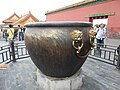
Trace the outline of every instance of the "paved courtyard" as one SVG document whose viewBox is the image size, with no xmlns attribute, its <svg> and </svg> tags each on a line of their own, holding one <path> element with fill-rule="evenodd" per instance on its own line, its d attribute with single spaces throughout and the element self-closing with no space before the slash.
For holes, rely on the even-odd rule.
<svg viewBox="0 0 120 90">
<path fill-rule="evenodd" d="M 110 39 L 106 38 L 105 40 L 105 44 L 114 45 L 115 46 L 119 46 L 120 44 L 120 39 Z"/>
<path fill-rule="evenodd" d="M 82 69 L 83 77 L 83 81 L 82 90 L 120 90 L 120 71 L 115 68 L 117 67 L 98 61 L 94 60 L 90 58 L 89 57 L 83 66 Z M 15 63 L 10 63 L 7 65 L 7 69 L 3 70 L 0 70 L 0 90 L 41 90 L 38 87 L 36 80 L 36 67 L 33 63 L 30 58 L 25 58 L 27 59 L 23 59 L 19 60 Z"/>
</svg>

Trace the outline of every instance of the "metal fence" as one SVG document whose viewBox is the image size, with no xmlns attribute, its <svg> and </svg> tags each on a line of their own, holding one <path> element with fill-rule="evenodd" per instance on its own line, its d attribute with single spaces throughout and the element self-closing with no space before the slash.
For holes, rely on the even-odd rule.
<svg viewBox="0 0 120 90">
<path fill-rule="evenodd" d="M 6 62 L 4 63 L 7 63 L 13 61 L 15 58 L 15 60 L 29 57 L 29 55 L 27 51 L 26 47 L 24 43 L 15 43 L 14 46 L 14 52 L 13 54 L 12 50 L 9 45 L 3 46 L 0 47 L 0 63 Z"/>
<path fill-rule="evenodd" d="M 0 47 L 0 63 L 5 62 L 11 60 L 10 49 L 11 48 L 7 45 L 5 46 Z"/>
<path fill-rule="evenodd" d="M 16 59 L 20 59 L 29 57 L 29 55 L 25 45 L 25 43 L 16 43 L 15 46 L 15 57 Z"/>
<path fill-rule="evenodd" d="M 99 60 L 103 62 L 111 64 L 117 66 L 118 56 L 117 50 L 117 46 L 107 45 L 103 45 L 103 47 L 100 47 L 98 50 L 97 45 L 101 46 L 100 45 L 102 46 L 102 44 L 96 44 L 95 47 L 91 52 L 89 56 L 89 57 L 93 58 L 97 60 Z"/>
</svg>

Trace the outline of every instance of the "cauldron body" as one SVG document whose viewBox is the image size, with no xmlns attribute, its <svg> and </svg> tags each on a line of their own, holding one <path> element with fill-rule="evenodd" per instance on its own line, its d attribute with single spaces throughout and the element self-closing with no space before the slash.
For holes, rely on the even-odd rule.
<svg viewBox="0 0 120 90">
<path fill-rule="evenodd" d="M 26 24 L 27 30 L 25 34 L 25 43 L 32 60 L 34 63 L 42 73 L 48 76 L 55 77 L 59 78 L 68 77 L 76 73 L 81 67 L 85 61 L 87 57 L 88 56 L 85 56 L 89 51 L 91 47 L 90 45 L 89 36 L 89 31 L 92 25 L 91 23 L 79 22 L 41 22 L 37 23 Z M 80 30 L 83 34 L 82 39 L 83 43 L 83 47 L 81 50 L 80 54 L 81 56 L 83 55 L 85 57 L 80 57 L 76 54 L 76 50 L 73 48 L 72 43 L 73 42 L 71 34 L 75 31 L 73 30 Z"/>
</svg>

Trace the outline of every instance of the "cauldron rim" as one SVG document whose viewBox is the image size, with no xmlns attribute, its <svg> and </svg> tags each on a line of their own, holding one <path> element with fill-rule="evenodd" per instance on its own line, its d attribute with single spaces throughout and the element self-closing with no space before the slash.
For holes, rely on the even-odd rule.
<svg viewBox="0 0 120 90">
<path fill-rule="evenodd" d="M 90 22 L 84 22 L 80 21 L 82 22 L 78 21 L 74 22 L 75 21 L 66 21 L 62 22 L 34 22 L 25 24 L 25 27 L 47 27 L 45 26 L 50 27 L 77 27 L 75 26 L 82 27 L 80 26 L 85 27 L 91 27 L 92 25 L 92 23 Z"/>
</svg>

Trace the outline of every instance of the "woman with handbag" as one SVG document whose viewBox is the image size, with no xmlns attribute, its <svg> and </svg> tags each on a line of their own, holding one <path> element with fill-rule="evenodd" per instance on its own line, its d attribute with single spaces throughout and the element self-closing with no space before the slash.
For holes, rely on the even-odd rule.
<svg viewBox="0 0 120 90">
<path fill-rule="evenodd" d="M 15 56 L 14 43 L 14 31 L 15 31 L 13 27 L 14 26 L 10 24 L 9 26 L 9 30 L 8 28 L 7 32 L 9 36 L 8 35 L 9 43 L 11 49 L 13 60 L 13 62 L 16 62 Z"/>
<path fill-rule="evenodd" d="M 11 45 L 14 41 L 14 31 L 13 24 L 12 26 L 10 23 L 9 28 L 7 31 L 9 41 L 10 47 Z"/>
</svg>

